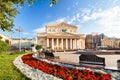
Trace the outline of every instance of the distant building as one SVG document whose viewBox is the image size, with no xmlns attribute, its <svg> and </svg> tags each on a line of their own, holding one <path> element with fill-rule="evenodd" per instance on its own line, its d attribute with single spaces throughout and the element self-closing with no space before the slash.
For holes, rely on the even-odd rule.
<svg viewBox="0 0 120 80">
<path fill-rule="evenodd" d="M 37 36 L 37 41 L 39 42 L 36 42 L 44 47 L 42 48 L 49 48 L 49 47 L 55 50 L 68 50 L 81 49 L 85 49 L 85 36 L 82 34 L 77 34 L 77 27 L 63 22 L 58 23 L 50 24 L 46 25 L 46 32 L 44 33 L 38 33 Z"/>
<path fill-rule="evenodd" d="M 21 44 L 21 49 L 31 49 L 32 47 L 32 45 L 36 45 L 37 43 L 36 44 L 36 39 L 32 39 L 22 38 L 21 39 L 17 38 L 11 38 L 6 36 L 2 34 L 0 34 L 0 40 L 5 42 L 9 44 L 11 49 L 19 49 L 19 44 Z M 34 46 L 33 46 L 34 48 L 36 47 Z"/>
<path fill-rule="evenodd" d="M 6 43 L 11 44 L 11 38 L 6 36 L 2 34 L 0 34 L 0 40 L 6 42 Z"/>
<path fill-rule="evenodd" d="M 101 46 L 108 46 L 109 48 L 113 48 L 114 46 L 114 40 L 110 38 L 106 38 L 106 39 L 101 40 Z"/>
<path fill-rule="evenodd" d="M 93 35 L 86 35 L 85 41 L 85 45 L 86 49 L 92 49 L 93 40 L 91 39 L 93 39 L 92 36 Z"/>
<path fill-rule="evenodd" d="M 15 48 L 19 48 L 19 43 L 21 43 L 21 48 L 28 49 L 32 48 L 31 47 L 31 45 L 36 44 L 36 40 L 34 39 L 30 39 L 22 38 L 21 40 L 17 38 L 13 38 L 11 42 L 11 46 Z"/>
<path fill-rule="evenodd" d="M 85 43 L 86 49 L 95 49 L 97 46 L 101 46 L 101 40 L 105 38 L 105 35 L 103 34 L 94 33 L 86 35 Z"/>
<path fill-rule="evenodd" d="M 116 39 L 115 44 L 115 48 L 120 48 L 120 39 Z"/>
<path fill-rule="evenodd" d="M 110 48 L 120 48 L 120 39 L 114 38 L 105 38 L 107 39 L 103 39 L 101 42 L 101 45 L 104 46 L 108 46 Z"/>
</svg>

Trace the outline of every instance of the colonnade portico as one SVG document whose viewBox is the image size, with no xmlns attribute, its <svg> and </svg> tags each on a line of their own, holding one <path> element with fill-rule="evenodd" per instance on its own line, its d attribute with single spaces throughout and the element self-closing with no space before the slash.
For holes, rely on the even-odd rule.
<svg viewBox="0 0 120 80">
<path fill-rule="evenodd" d="M 38 40 L 37 39 L 38 43 L 36 43 L 42 45 L 43 48 L 47 49 L 48 47 L 54 50 L 58 50 L 56 51 L 62 50 L 66 50 L 81 49 L 85 49 L 85 35 L 83 34 L 78 34 L 77 31 L 77 26 L 72 25 L 64 22 L 57 22 L 59 23 L 47 24 L 46 27 L 46 32 L 42 33 L 41 32 L 37 34 Z"/>
<path fill-rule="evenodd" d="M 81 45 L 80 40 L 81 39 L 73 38 L 47 38 L 47 48 L 50 47 L 54 50 L 62 50 L 75 49 L 80 49 L 80 43 Z"/>
</svg>

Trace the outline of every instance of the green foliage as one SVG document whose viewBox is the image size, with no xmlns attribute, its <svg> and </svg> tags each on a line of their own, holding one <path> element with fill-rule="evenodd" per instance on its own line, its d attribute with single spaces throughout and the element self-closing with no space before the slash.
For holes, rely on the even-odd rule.
<svg viewBox="0 0 120 80">
<path fill-rule="evenodd" d="M 52 0 L 50 3 L 50 7 L 53 7 L 51 6 L 56 5 L 57 1 L 58 0 Z"/>
<path fill-rule="evenodd" d="M 12 54 L 14 55 L 6 54 L 8 53 L 4 54 L 0 54 L 0 80 L 31 80 L 29 79 L 20 72 L 13 64 L 14 63 L 12 63 L 14 59 L 18 56 L 22 54 L 26 54 L 24 53 L 20 53 L 18 52 L 16 53 L 16 52 Z"/>
<path fill-rule="evenodd" d="M 14 19 L 18 13 L 19 13 L 17 9 L 19 5 L 20 6 L 23 6 L 25 2 L 29 2 L 28 3 L 29 6 L 33 4 L 36 0 L 0 0 L 0 29 L 2 29 L 4 31 L 11 31 L 11 29 L 14 25 Z M 51 6 L 56 4 L 57 0 L 51 0 L 50 5 Z"/>
<path fill-rule="evenodd" d="M 9 55 L 20 54 L 24 54 L 26 52 L 13 52 L 9 53 Z"/>
<path fill-rule="evenodd" d="M 6 43 L 2 41 L 0 41 L 0 52 L 8 51 L 9 47 L 10 46 Z"/>
<path fill-rule="evenodd" d="M 14 27 L 13 20 L 13 19 L 16 15 L 18 13 L 17 8 L 15 8 L 13 7 L 13 3 L 9 1 L 3 0 L 5 1 L 1 0 L 0 1 L 0 28 L 5 31 L 5 30 L 10 31 L 10 30 L 12 27 L 13 25 Z"/>
<path fill-rule="evenodd" d="M 42 45 L 36 45 L 35 49 L 36 47 L 36 50 L 38 50 L 42 48 Z"/>
</svg>

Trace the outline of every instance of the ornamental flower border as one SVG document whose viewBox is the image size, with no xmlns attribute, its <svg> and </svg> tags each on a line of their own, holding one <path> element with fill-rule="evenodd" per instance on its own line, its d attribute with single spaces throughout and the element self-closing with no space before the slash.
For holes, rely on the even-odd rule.
<svg viewBox="0 0 120 80">
<path fill-rule="evenodd" d="M 28 55 L 23 55 L 21 58 L 24 64 L 26 64 L 36 69 L 38 69 L 42 71 L 47 74 L 49 74 L 62 79 L 65 80 L 111 80 L 110 75 L 111 74 L 106 74 L 104 73 L 91 71 L 87 69 L 83 69 L 81 70 L 73 67 L 73 68 L 69 66 L 70 67 L 67 67 L 63 65 L 53 64 L 53 63 L 49 61 L 49 62 L 42 60 L 40 60 L 33 58 L 33 54 L 26 54 Z"/>
</svg>

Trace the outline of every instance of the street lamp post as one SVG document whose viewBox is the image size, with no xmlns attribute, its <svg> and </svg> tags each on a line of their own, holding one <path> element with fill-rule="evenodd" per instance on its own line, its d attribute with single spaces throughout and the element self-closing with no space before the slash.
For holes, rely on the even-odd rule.
<svg viewBox="0 0 120 80">
<path fill-rule="evenodd" d="M 19 32 L 19 50 L 21 53 L 21 32 L 23 32 L 23 30 L 20 26 L 18 29 L 15 30 Z"/>
</svg>

